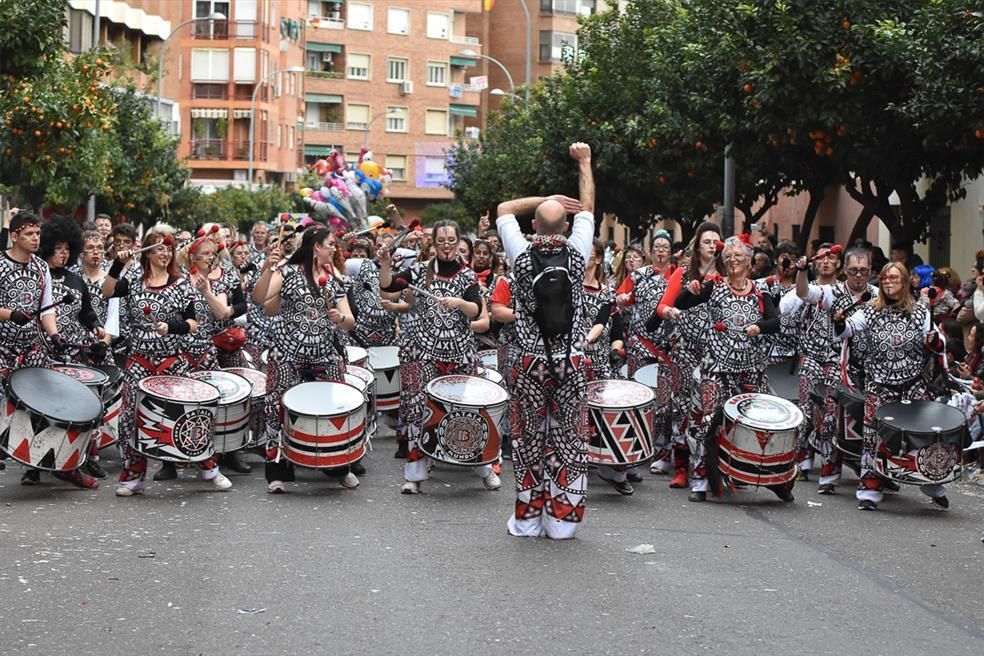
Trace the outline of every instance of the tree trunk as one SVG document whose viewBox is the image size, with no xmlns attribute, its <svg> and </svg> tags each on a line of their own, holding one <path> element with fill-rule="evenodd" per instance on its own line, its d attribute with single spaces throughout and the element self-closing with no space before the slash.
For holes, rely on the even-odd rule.
<svg viewBox="0 0 984 656">
<path fill-rule="evenodd" d="M 810 199 L 804 216 L 804 220 L 798 242 L 798 245 L 802 253 L 807 254 L 809 242 L 815 220 L 821 205 L 825 197 L 825 188 L 809 190 Z"/>
<path fill-rule="evenodd" d="M 851 247 L 857 239 L 866 240 L 866 236 L 868 228 L 874 216 L 874 212 L 867 207 L 863 207 L 855 223 L 847 243 L 847 247 Z"/>
</svg>

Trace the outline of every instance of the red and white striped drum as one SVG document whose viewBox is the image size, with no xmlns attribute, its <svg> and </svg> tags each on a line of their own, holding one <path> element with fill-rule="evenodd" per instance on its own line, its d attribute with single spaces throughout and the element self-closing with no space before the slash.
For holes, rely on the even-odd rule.
<svg viewBox="0 0 984 656">
<path fill-rule="evenodd" d="M 375 436 L 377 431 L 376 410 L 376 377 L 372 372 L 367 369 L 353 365 L 348 365 L 346 371 L 345 378 L 347 383 L 354 386 L 363 391 L 367 405 L 367 426 L 370 436 Z"/>
<path fill-rule="evenodd" d="M 57 363 L 52 365 L 52 370 L 66 375 L 78 381 L 94 392 L 104 403 L 104 411 L 108 412 L 105 395 L 110 382 L 110 377 L 106 372 L 86 366 L 68 363 Z M 111 437 L 105 434 L 101 427 L 106 424 L 104 419 L 100 421 L 101 426 L 95 431 L 92 439 L 95 440 L 97 449 L 100 449 L 111 444 L 116 441 L 116 436 Z"/>
<path fill-rule="evenodd" d="M 480 361 L 481 366 L 487 369 L 498 370 L 498 351 L 495 349 L 490 349 L 488 350 L 483 350 L 478 352 L 478 356 Z"/>
<path fill-rule="evenodd" d="M 109 381 L 102 391 L 102 398 L 105 408 L 100 431 L 96 439 L 98 440 L 97 447 L 103 449 L 116 443 L 119 438 L 119 422 L 122 406 L 123 389 L 125 382 L 124 374 L 118 367 L 111 365 L 98 365 L 97 368 L 109 377 Z"/>
<path fill-rule="evenodd" d="M 498 459 L 502 440 L 502 428 L 506 415 L 509 396 L 502 387 L 490 381 L 473 376 L 459 375 L 448 375 L 433 379 L 426 387 L 427 402 L 420 446 L 423 452 L 436 460 L 455 465 L 474 466 L 494 463 Z"/>
<path fill-rule="evenodd" d="M 190 372 L 189 376 L 214 386 L 219 392 L 220 397 L 216 413 L 214 444 L 216 453 L 228 453 L 245 448 L 249 443 L 249 430 L 252 392 L 252 385 L 245 377 L 224 370 Z"/>
<path fill-rule="evenodd" d="M 69 376 L 52 370 L 39 368 L 25 368 L 13 372 L 8 380 L 5 403 L 0 418 L 0 448 L 16 461 L 31 467 L 52 471 L 70 471 L 84 464 L 93 432 L 100 424 L 104 409 L 101 400 L 91 389 Z"/>
<path fill-rule="evenodd" d="M 803 419 L 802 411 L 791 402 L 776 396 L 758 393 L 744 393 L 732 397 L 724 404 L 724 425 L 719 444 L 719 465 L 722 473 L 736 481 L 755 486 L 777 485 L 787 483 L 796 476 L 796 441 L 797 431 Z"/>
<path fill-rule="evenodd" d="M 969 442 L 967 423 L 963 413 L 956 408 L 942 403 L 926 400 L 904 400 L 883 405 L 877 410 L 875 418 L 880 441 L 877 447 L 874 468 L 877 473 L 900 483 L 914 485 L 941 484 L 958 480 L 962 472 L 961 460 L 962 450 Z"/>
<path fill-rule="evenodd" d="M 363 458 L 366 452 L 366 401 L 361 391 L 345 383 L 321 382 L 305 382 L 290 388 L 282 397 L 281 402 L 283 410 L 283 453 L 288 460 L 297 465 L 321 469 L 329 469 L 347 466 Z"/>
<path fill-rule="evenodd" d="M 135 450 L 147 457 L 159 460 L 188 463 L 201 462 L 214 456 L 214 435 L 216 414 L 220 398 L 220 392 L 210 384 L 190 378 L 173 376 L 151 376 L 138 381 L 136 419 L 137 429 Z"/>
<path fill-rule="evenodd" d="M 223 370 L 241 377 L 245 379 L 250 383 L 251 389 L 249 426 L 250 438 L 249 445 L 256 445 L 264 435 L 265 427 L 264 407 L 266 392 L 266 373 L 247 367 L 235 367 Z"/>
<path fill-rule="evenodd" d="M 376 408 L 381 412 L 394 413 L 399 410 L 399 405 L 401 388 L 399 348 L 395 346 L 383 346 L 368 348 L 369 360 L 375 379 Z"/>
<path fill-rule="evenodd" d="M 359 366 L 364 368 L 368 368 L 369 354 L 367 350 L 358 346 L 348 345 L 345 347 L 346 351 L 346 359 L 348 364 Z"/>
<path fill-rule="evenodd" d="M 590 434 L 587 459 L 590 465 L 629 465 L 643 462 L 653 456 L 653 428 L 655 405 L 655 396 L 652 390 L 640 383 L 629 380 L 610 379 L 592 381 L 587 384 L 586 399 L 589 414 Z"/>
</svg>

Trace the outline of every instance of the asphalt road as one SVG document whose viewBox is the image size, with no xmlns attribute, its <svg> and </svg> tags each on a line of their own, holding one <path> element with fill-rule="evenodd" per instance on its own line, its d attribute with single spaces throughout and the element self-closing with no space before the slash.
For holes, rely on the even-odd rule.
<svg viewBox="0 0 984 656">
<path fill-rule="evenodd" d="M 508 462 L 501 492 L 488 492 L 470 472 L 435 468 L 420 497 L 400 496 L 401 463 L 392 458 L 392 440 L 378 439 L 359 490 L 347 491 L 317 472 L 303 471 L 287 496 L 267 496 L 260 466 L 250 476 L 233 476 L 233 490 L 218 493 L 186 471 L 178 482 L 150 483 L 143 497 L 116 498 L 111 481 L 97 491 L 81 491 L 45 476 L 42 486 L 21 487 L 19 465 L 0 473 L 0 650 L 4 654 L 464 654 L 700 654 L 980 654 L 984 636 L 984 489 L 963 482 L 950 489 L 951 509 L 943 513 L 911 487 L 885 501 L 878 513 L 857 512 L 849 484 L 835 497 L 817 497 L 814 483 L 796 485 L 796 503 L 785 507 L 768 492 L 743 492 L 722 502 L 688 504 L 685 491 L 667 489 L 667 479 L 647 476 L 633 497 L 622 497 L 593 477 L 586 520 L 573 542 L 509 538 L 504 525 L 513 505 Z M 652 544 L 656 553 L 634 554 L 627 549 Z"/>
</svg>

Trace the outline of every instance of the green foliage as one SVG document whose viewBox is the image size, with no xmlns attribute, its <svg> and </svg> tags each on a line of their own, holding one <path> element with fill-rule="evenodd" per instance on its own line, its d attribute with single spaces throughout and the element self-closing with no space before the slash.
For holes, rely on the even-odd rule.
<svg viewBox="0 0 984 656">
<path fill-rule="evenodd" d="M 267 187 L 250 191 L 243 187 L 230 186 L 219 190 L 211 194 L 204 194 L 196 188 L 182 189 L 172 200 L 168 213 L 165 217 L 168 222 L 178 227 L 190 229 L 207 222 L 227 223 L 238 226 L 241 231 L 258 220 L 271 221 L 281 212 L 305 212 L 304 204 L 300 195 L 294 192 L 286 193 L 275 187 Z"/>
<path fill-rule="evenodd" d="M 18 78 L 37 77 L 47 70 L 50 63 L 63 57 L 62 30 L 66 20 L 67 0 L 3 0 L 0 4 L 0 75 Z"/>
<path fill-rule="evenodd" d="M 455 200 L 449 202 L 433 203 L 424 208 L 420 215 L 421 224 L 428 225 L 440 220 L 449 219 L 457 222 L 464 232 L 473 232 L 477 229 L 479 216 L 469 210 L 464 203 Z"/>
</svg>

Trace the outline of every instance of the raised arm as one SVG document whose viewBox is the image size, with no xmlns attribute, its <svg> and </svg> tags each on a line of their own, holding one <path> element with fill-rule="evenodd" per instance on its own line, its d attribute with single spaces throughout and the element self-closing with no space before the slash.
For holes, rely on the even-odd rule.
<svg viewBox="0 0 984 656">
<path fill-rule="evenodd" d="M 584 211 L 593 213 L 595 205 L 595 186 L 594 182 L 591 158 L 591 149 L 589 145 L 582 142 L 576 142 L 571 145 L 569 149 L 570 154 L 578 163 L 579 171 L 579 199 Z"/>
</svg>

